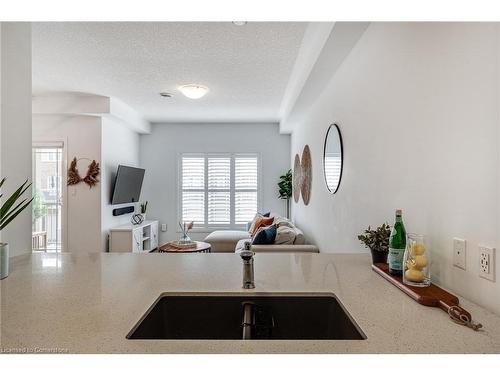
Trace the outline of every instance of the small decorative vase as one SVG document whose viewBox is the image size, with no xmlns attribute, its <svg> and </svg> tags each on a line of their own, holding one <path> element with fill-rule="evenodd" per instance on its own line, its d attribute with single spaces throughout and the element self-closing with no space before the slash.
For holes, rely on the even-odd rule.
<svg viewBox="0 0 500 375">
<path fill-rule="evenodd" d="M 142 217 L 143 217 L 143 221 L 146 221 L 146 213 L 141 213 Z"/>
<path fill-rule="evenodd" d="M 190 237 L 187 235 L 187 231 L 185 234 L 184 232 L 179 240 L 179 243 L 182 244 L 188 244 L 192 242 Z"/>
<path fill-rule="evenodd" d="M 9 274 L 9 245 L 6 243 L 0 243 L 0 280 L 6 278 Z"/>
<path fill-rule="evenodd" d="M 133 216 L 131 218 L 131 222 L 133 225 L 137 225 L 142 224 L 144 220 L 144 216 L 142 214 L 136 213 L 138 214 L 133 214 Z"/>
<path fill-rule="evenodd" d="M 387 263 L 388 252 L 384 251 L 379 251 L 371 249 L 370 249 L 372 257 L 372 264 L 381 263 Z"/>
</svg>

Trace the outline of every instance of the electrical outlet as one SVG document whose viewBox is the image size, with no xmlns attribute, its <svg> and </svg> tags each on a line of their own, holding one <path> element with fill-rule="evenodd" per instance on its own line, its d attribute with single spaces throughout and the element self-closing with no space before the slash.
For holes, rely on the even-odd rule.
<svg viewBox="0 0 500 375">
<path fill-rule="evenodd" d="M 457 238 L 453 238 L 453 265 L 464 270 L 466 270 L 466 240 Z"/>
<path fill-rule="evenodd" d="M 163 223 L 162 225 L 161 223 L 161 230 L 162 232 L 166 232 L 167 230 L 167 224 Z"/>
<path fill-rule="evenodd" d="M 487 279 L 491 281 L 495 281 L 495 248 L 490 248 L 483 246 L 479 246 L 479 276 L 483 278 Z"/>
</svg>

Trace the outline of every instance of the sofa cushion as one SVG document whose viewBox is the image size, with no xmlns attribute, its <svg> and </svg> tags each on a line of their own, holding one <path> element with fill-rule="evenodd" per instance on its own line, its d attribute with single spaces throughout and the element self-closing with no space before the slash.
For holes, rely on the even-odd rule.
<svg viewBox="0 0 500 375">
<path fill-rule="evenodd" d="M 239 240 L 244 239 L 249 239 L 249 235 L 247 231 L 227 230 L 218 230 L 209 234 L 204 240 L 206 242 L 210 244 L 212 249 L 210 250 L 213 252 L 234 252 L 237 244 Z"/>
<path fill-rule="evenodd" d="M 238 241 L 235 247 L 235 249 L 233 249 L 233 251 L 238 252 L 244 249 L 244 246 L 245 242 L 250 242 L 251 244 L 251 239 L 242 239 Z"/>
<path fill-rule="evenodd" d="M 278 226 L 276 236 L 274 244 L 293 244 L 295 240 L 296 234 L 294 229 L 287 226 Z"/>
<path fill-rule="evenodd" d="M 267 218 L 271 217 L 271 212 L 262 213 L 258 212 L 257 212 L 251 222 L 247 223 L 247 228 L 249 232 L 249 233 L 256 232 L 256 229 L 254 232 L 254 227 L 257 219 L 262 217 Z"/>
<path fill-rule="evenodd" d="M 315 253 L 319 253 L 319 249 L 314 245 L 292 245 L 280 244 L 278 245 L 274 244 L 272 245 L 252 245 L 251 250 L 256 253 Z M 244 248 L 244 242 L 249 240 L 240 240 L 237 245 L 235 251 L 237 253 L 241 252 Z"/>
<path fill-rule="evenodd" d="M 274 244 L 275 239 L 277 230 L 276 225 L 270 225 L 270 226 L 262 228 L 260 228 L 253 238 L 252 245 L 270 245 Z"/>
<path fill-rule="evenodd" d="M 252 245 L 252 251 L 256 253 L 319 253 L 319 249 L 314 245 L 285 245 L 281 244 L 279 245 L 273 244 L 275 245 Z"/>
<path fill-rule="evenodd" d="M 303 233 L 299 228 L 295 227 L 294 226 L 295 235 L 295 239 L 294 244 L 297 245 L 304 245 L 305 243 L 305 238 Z"/>
<path fill-rule="evenodd" d="M 278 216 L 275 216 L 274 225 L 275 223 L 278 227 L 278 228 L 283 226 L 292 228 L 296 227 L 294 225 L 289 219 Z"/>
<path fill-rule="evenodd" d="M 261 227 L 265 227 L 269 226 L 273 224 L 274 218 L 260 217 L 258 217 L 255 221 L 255 222 L 250 232 L 250 236 L 254 237 L 258 231 Z"/>
</svg>

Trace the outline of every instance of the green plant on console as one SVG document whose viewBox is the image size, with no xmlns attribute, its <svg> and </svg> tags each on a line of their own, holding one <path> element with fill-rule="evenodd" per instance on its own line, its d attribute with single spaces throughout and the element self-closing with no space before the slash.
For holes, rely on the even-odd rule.
<svg viewBox="0 0 500 375">
<path fill-rule="evenodd" d="M 292 172 L 290 168 L 284 175 L 280 176 L 280 179 L 278 183 L 279 195 L 277 196 L 281 199 L 290 199 L 292 195 Z"/>
<path fill-rule="evenodd" d="M 146 202 L 140 204 L 141 213 L 144 214 L 146 213 L 147 209 L 148 201 L 144 201 Z"/>
<path fill-rule="evenodd" d="M 28 184 L 28 179 L 0 206 L 0 230 L 2 230 L 13 220 L 32 202 L 33 198 L 27 198 L 22 199 L 22 196 L 27 190 L 31 185 L 31 183 Z M 7 178 L 3 178 L 0 182 L 0 188 L 2 187 L 6 179 Z M 4 195 L 0 194 L 0 198 Z"/>
<path fill-rule="evenodd" d="M 365 246 L 371 250 L 375 251 L 384 252 L 388 252 L 389 248 L 390 227 L 386 222 L 374 230 L 370 226 L 365 230 L 363 234 L 358 235 L 358 240 L 362 242 Z"/>
<path fill-rule="evenodd" d="M 286 201 L 286 217 L 290 219 L 290 199 L 292 195 L 292 172 L 290 168 L 285 174 L 280 177 L 278 184 L 278 198 Z"/>
</svg>

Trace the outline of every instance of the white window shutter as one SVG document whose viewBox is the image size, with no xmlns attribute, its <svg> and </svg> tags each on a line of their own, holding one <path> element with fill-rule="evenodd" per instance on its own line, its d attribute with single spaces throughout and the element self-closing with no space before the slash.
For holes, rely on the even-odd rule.
<svg viewBox="0 0 500 375">
<path fill-rule="evenodd" d="M 205 181 L 205 157 L 183 157 L 182 160 L 182 214 L 182 222 L 194 221 L 196 225 L 205 225 L 205 195 L 204 191 Z"/>
<path fill-rule="evenodd" d="M 205 183 L 205 176 L 204 157 L 182 157 L 182 190 L 191 189 L 204 189 Z"/>
<path fill-rule="evenodd" d="M 208 157 L 208 225 L 215 225 L 230 224 L 230 210 L 231 206 L 230 201 L 230 186 L 231 158 L 229 157 Z"/>
<path fill-rule="evenodd" d="M 182 221 L 187 222 L 194 221 L 196 225 L 204 225 L 205 221 L 204 209 L 205 205 L 205 196 L 204 192 L 188 191 L 183 191 L 182 196 Z"/>
<path fill-rule="evenodd" d="M 235 224 L 244 224 L 253 219 L 257 211 L 258 205 L 258 197 L 257 193 L 258 189 L 258 160 L 256 156 L 236 156 L 235 161 Z"/>
<path fill-rule="evenodd" d="M 222 227 L 229 228 L 235 226 L 239 228 L 252 219 L 257 211 L 259 198 L 258 193 L 259 184 L 258 171 L 258 156 L 247 154 L 234 155 L 228 154 L 208 154 L 194 155 L 184 154 L 181 160 L 181 213 L 181 221 L 194 221 L 196 227 L 213 228 Z"/>
</svg>

